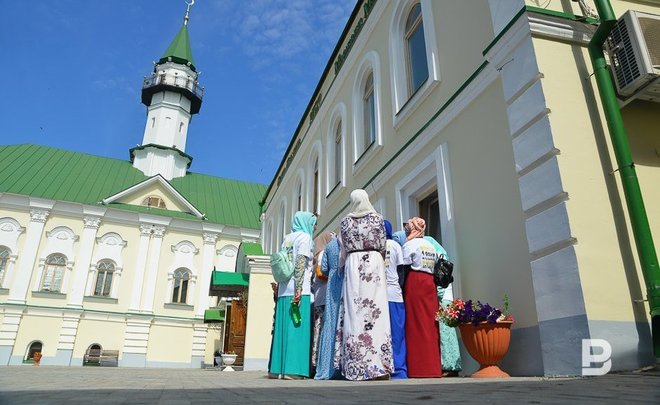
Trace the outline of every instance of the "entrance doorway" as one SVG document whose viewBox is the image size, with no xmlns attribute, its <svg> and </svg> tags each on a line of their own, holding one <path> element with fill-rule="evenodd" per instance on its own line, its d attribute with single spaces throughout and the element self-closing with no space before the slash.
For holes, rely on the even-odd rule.
<svg viewBox="0 0 660 405">
<path fill-rule="evenodd" d="M 418 202 L 418 208 L 420 217 L 426 221 L 426 235 L 433 237 L 436 240 L 442 245 L 442 232 L 440 222 L 440 209 L 437 189 L 433 191 L 433 192 Z"/>
<path fill-rule="evenodd" d="M 225 334 L 224 349 L 224 353 L 233 352 L 237 354 L 236 365 L 238 366 L 242 366 L 244 361 L 244 354 L 246 330 L 247 308 L 243 300 L 233 300 L 229 306 L 227 306 L 227 313 L 226 324 L 228 327 Z"/>
</svg>

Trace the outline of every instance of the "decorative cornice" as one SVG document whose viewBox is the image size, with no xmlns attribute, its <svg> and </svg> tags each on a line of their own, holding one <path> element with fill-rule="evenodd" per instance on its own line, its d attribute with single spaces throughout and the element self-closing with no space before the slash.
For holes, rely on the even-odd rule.
<svg viewBox="0 0 660 405">
<path fill-rule="evenodd" d="M 140 232 L 141 236 L 151 236 L 152 232 L 152 229 L 153 225 L 149 224 L 140 224 L 139 229 L 140 227 Z"/>
<path fill-rule="evenodd" d="M 167 227 L 154 225 L 152 229 L 152 233 L 153 237 L 158 238 L 162 238 L 166 230 L 166 228 Z"/>
<path fill-rule="evenodd" d="M 83 218 L 84 224 L 84 228 L 86 229 L 90 229 L 97 230 L 99 227 L 101 222 L 101 218 L 100 217 L 92 216 L 84 216 Z"/>
<path fill-rule="evenodd" d="M 204 245 L 211 245 L 215 246 L 218 236 L 218 234 L 214 233 L 206 233 L 206 232 L 202 234 L 203 240 Z"/>
<path fill-rule="evenodd" d="M 45 223 L 51 211 L 47 210 L 32 209 L 30 210 L 31 222 L 41 223 Z"/>
</svg>

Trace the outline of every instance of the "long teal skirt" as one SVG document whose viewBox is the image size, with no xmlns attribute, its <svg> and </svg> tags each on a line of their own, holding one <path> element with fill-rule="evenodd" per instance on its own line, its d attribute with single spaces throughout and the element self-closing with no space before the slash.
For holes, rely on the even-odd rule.
<svg viewBox="0 0 660 405">
<path fill-rule="evenodd" d="M 443 371 L 455 371 L 457 372 L 462 370 L 462 364 L 456 331 L 456 328 L 449 327 L 442 322 L 439 322 L 440 326 L 441 348 L 441 362 Z M 452 301 L 444 300 L 442 302 L 443 306 L 449 305 Z"/>
<path fill-rule="evenodd" d="M 270 374 L 274 376 L 295 376 L 310 377 L 311 313 L 311 305 L 309 295 L 302 295 L 300 304 L 301 322 L 297 327 L 293 321 L 291 311 L 292 296 L 285 296 L 277 298 L 275 321 L 275 326 L 271 357 Z"/>
</svg>

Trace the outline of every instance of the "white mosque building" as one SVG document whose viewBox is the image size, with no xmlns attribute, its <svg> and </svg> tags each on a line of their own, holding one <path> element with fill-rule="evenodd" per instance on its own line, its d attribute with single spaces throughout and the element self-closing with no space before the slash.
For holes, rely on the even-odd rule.
<svg viewBox="0 0 660 405">
<path fill-rule="evenodd" d="M 40 352 L 42 365 L 80 366 L 101 355 L 117 362 L 120 367 L 197 367 L 213 363 L 213 353 L 228 344 L 242 357 L 245 343 L 239 330 L 235 342 L 207 326 L 205 317 L 221 322 L 225 313 L 208 309 L 218 300 L 208 295 L 212 281 L 223 284 L 223 274 L 233 275 L 243 244 L 250 253 L 260 253 L 257 243 L 260 235 L 259 204 L 266 186 L 189 172 L 193 158 L 185 152 L 192 115 L 199 114 L 204 94 L 190 47 L 187 11 L 183 25 L 142 86 L 142 101 L 147 107 L 147 118 L 141 145 L 130 149 L 130 162 L 32 144 L 0 145 L 0 366 L 34 362 L 34 353 Z"/>
</svg>

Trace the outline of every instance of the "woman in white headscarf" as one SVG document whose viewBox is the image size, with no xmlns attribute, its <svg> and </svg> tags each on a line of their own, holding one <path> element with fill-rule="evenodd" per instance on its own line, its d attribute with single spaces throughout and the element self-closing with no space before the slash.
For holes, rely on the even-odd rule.
<svg viewBox="0 0 660 405">
<path fill-rule="evenodd" d="M 383 217 L 374 210 L 365 191 L 357 188 L 350 195 L 352 205 L 350 213 L 341 221 L 341 233 L 342 255 L 345 255 L 345 271 L 342 306 L 337 334 L 341 339 L 336 354 L 335 365 L 348 380 L 387 379 L 394 370 L 386 277 L 384 263 L 386 247 L 386 237 Z"/>
</svg>

